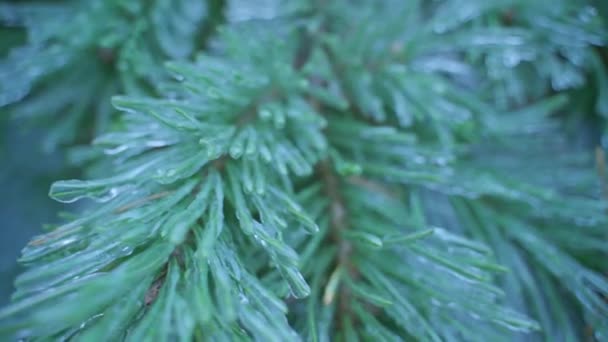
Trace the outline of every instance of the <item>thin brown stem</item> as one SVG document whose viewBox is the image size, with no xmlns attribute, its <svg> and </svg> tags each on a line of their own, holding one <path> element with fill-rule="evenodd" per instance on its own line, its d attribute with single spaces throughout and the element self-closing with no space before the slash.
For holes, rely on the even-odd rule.
<svg viewBox="0 0 608 342">
<path fill-rule="evenodd" d="M 156 299 L 164 283 L 166 277 L 167 271 L 167 265 L 166 263 L 159 275 L 152 283 L 146 292 L 144 299 L 144 303 L 146 307 L 150 306 Z"/>
<path fill-rule="evenodd" d="M 340 190 L 340 181 L 336 176 L 329 161 L 325 160 L 319 166 L 318 171 L 324 185 L 325 191 L 331 202 L 330 207 L 330 216 L 331 232 L 330 237 L 338 247 L 338 259 L 336 268 L 348 273 L 349 276 L 354 279 L 358 278 L 358 273 L 351 260 L 353 249 L 351 242 L 344 238 L 341 234 L 349 228 L 348 215 L 348 211 L 344 199 Z M 350 315 L 350 308 L 351 294 L 349 289 L 345 286 L 340 286 L 339 290 L 338 305 L 339 313 L 334 318 L 343 317 Z M 342 322 L 338 320 L 338 325 Z"/>
</svg>

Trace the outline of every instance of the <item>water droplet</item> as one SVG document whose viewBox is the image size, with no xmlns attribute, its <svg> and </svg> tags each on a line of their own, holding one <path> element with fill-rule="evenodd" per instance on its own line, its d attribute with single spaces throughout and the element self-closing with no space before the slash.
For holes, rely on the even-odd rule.
<svg viewBox="0 0 608 342">
<path fill-rule="evenodd" d="M 434 161 L 436 165 L 440 166 L 444 166 L 447 165 L 448 161 L 448 158 L 442 156 L 440 157 L 436 157 Z"/>
<path fill-rule="evenodd" d="M 237 159 L 241 157 L 244 151 L 243 150 L 242 146 L 235 144 L 236 145 L 232 145 L 229 150 L 229 153 L 232 158 Z"/>
<path fill-rule="evenodd" d="M 420 155 L 416 155 L 413 160 L 415 164 L 424 164 L 426 162 L 426 158 L 424 156 Z"/>
<path fill-rule="evenodd" d="M 596 8 L 595 8 L 591 6 L 586 6 L 581 9 L 581 10 L 578 16 L 578 17 L 582 22 L 587 23 L 591 22 L 597 15 L 598 14 Z"/>
<path fill-rule="evenodd" d="M 107 155 L 113 155 L 118 154 L 128 149 L 130 147 L 127 145 L 121 145 L 119 146 L 114 148 L 108 149 L 104 149 L 104 153 Z"/>
<path fill-rule="evenodd" d="M 239 297 L 241 304 L 247 304 L 249 303 L 249 299 L 242 293 L 239 293 Z"/>
<path fill-rule="evenodd" d="M 91 182 L 76 180 L 70 180 L 66 181 L 61 181 L 53 183 L 50 190 L 49 195 L 56 200 L 63 203 L 71 203 L 83 198 L 89 198 L 99 202 L 106 202 L 116 197 L 125 187 L 109 187 L 101 185 L 96 185 L 95 182 Z"/>
</svg>

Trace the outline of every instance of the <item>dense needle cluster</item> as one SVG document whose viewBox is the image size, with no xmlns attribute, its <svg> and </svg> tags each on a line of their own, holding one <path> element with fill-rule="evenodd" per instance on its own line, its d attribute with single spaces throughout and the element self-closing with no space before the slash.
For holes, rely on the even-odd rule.
<svg viewBox="0 0 608 342">
<path fill-rule="evenodd" d="M 479 341 L 608 339 L 608 220 L 607 211 L 608 177 L 601 140 L 608 115 L 607 23 L 590 1 L 466 0 L 301 1 L 149 0 L 63 1 L 47 4 L 2 4 L 0 14 L 4 24 L 28 28 L 27 42 L 13 49 L 0 64 L 0 105 L 17 118 L 50 119 L 47 147 L 68 146 L 73 159 L 95 178 L 54 182 L 49 195 L 60 202 L 84 201 L 76 216 L 31 241 L 19 261 L 28 268 L 16 279 L 13 303 L 0 310 L 0 339 L 98 341 L 248 340 L 265 341 Z"/>
</svg>

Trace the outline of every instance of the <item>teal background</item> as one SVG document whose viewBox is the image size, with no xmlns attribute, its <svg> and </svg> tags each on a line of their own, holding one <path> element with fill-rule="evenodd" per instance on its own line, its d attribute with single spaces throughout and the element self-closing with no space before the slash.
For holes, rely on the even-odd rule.
<svg viewBox="0 0 608 342">
<path fill-rule="evenodd" d="M 58 153 L 45 153 L 40 150 L 40 138 L 42 134 L 39 130 L 26 128 L 18 122 L 8 122 L 5 112 L 0 114 L 0 170 L 0 306 L 6 304 L 13 290 L 13 281 L 19 270 L 16 262 L 22 248 L 32 236 L 40 232 L 44 223 L 58 222 L 57 214 L 61 209 L 61 205 L 51 200 L 47 195 L 50 184 L 54 179 L 59 179 L 63 172 L 62 159 Z"/>
</svg>

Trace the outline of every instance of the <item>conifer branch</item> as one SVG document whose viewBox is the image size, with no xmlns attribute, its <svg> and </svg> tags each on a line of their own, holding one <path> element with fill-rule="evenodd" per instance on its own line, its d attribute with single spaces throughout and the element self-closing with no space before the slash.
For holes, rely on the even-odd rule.
<svg viewBox="0 0 608 342">
<path fill-rule="evenodd" d="M 86 197 L 93 202 L 54 230 L 29 242 L 20 260 L 28 268 L 16 279 L 13 303 L 0 310 L 0 339 L 173 341 L 224 340 L 288 341 L 511 340 L 517 339 L 578 340 L 584 335 L 608 334 L 608 280 L 604 275 L 606 202 L 598 197 L 598 173 L 602 193 L 606 192 L 606 156 L 596 148 L 594 174 L 592 148 L 569 145 L 565 125 L 586 120 L 578 111 L 597 112 L 592 121 L 605 125 L 608 111 L 604 46 L 608 44 L 602 19 L 592 6 L 575 6 L 566 0 L 513 6 L 513 1 L 393 1 L 303 0 L 260 4 L 237 0 L 151 0 L 80 2 L 58 0 L 49 6 L 0 5 L 0 21 L 11 20 L 29 28 L 31 42 L 11 52 L 1 64 L 0 103 L 18 118 L 53 113 L 67 119 L 51 127 L 54 142 L 68 145 L 92 125 L 84 114 L 94 112 L 100 123 L 94 145 L 74 155 L 81 165 L 93 164 L 97 179 L 58 181 L 51 187 L 50 196 L 67 204 Z"/>
</svg>

